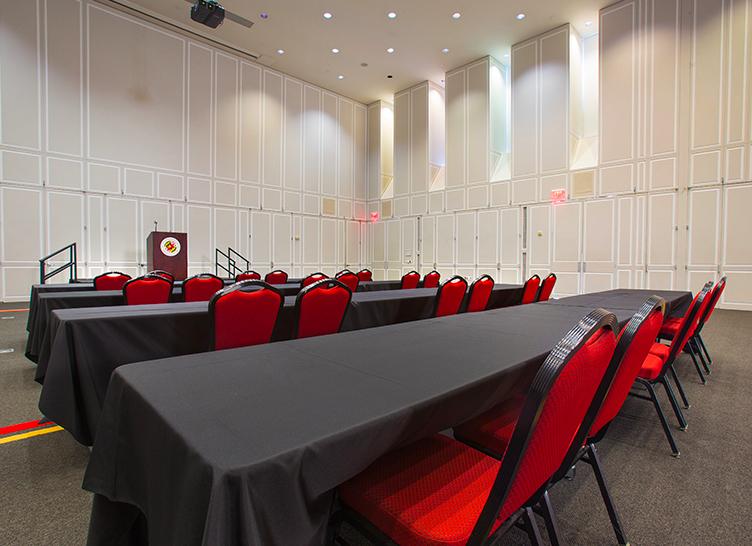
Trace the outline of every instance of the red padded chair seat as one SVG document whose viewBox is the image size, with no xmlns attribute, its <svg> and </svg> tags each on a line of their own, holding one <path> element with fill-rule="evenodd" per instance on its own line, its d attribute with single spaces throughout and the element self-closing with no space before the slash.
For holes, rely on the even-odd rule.
<svg viewBox="0 0 752 546">
<path fill-rule="evenodd" d="M 480 452 L 442 435 L 436 435 L 385 455 L 363 472 L 340 487 L 339 492 L 343 502 L 389 535 L 399 545 L 465 545 L 485 503 L 499 469 L 500 462 Z M 493 531 L 511 514 L 505 505 L 494 525 Z"/>
<path fill-rule="evenodd" d="M 518 394 L 486 412 L 457 427 L 454 427 L 454 433 L 459 439 L 480 445 L 498 454 L 504 454 L 513 432 L 524 402 L 524 396 Z"/>
<path fill-rule="evenodd" d="M 659 343 L 654 343 L 649 352 L 654 355 L 660 357 L 664 362 L 668 359 L 670 352 L 670 346 Z"/>
<path fill-rule="evenodd" d="M 646 358 L 642 366 L 638 376 L 644 379 L 651 380 L 657 379 L 661 372 L 665 361 L 663 358 L 654 354 L 650 353 Z"/>
<path fill-rule="evenodd" d="M 663 324 L 660 331 L 660 335 L 667 335 L 668 337 L 672 337 L 677 334 L 681 325 L 683 318 L 674 318 L 676 317 L 666 319 Z"/>
</svg>

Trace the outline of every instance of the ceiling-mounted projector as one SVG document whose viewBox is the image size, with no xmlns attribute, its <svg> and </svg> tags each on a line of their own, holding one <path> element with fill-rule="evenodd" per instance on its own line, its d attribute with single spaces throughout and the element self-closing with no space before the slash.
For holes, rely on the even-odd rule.
<svg viewBox="0 0 752 546">
<path fill-rule="evenodd" d="M 243 26 L 250 28 L 254 23 L 234 13 L 227 11 L 215 0 L 185 0 L 192 4 L 190 16 L 192 20 L 212 28 L 216 28 L 223 23 L 225 17 Z"/>
</svg>

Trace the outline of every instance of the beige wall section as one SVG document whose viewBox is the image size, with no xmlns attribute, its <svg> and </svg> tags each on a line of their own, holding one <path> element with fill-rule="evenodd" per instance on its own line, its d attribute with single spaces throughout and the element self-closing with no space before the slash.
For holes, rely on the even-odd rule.
<svg viewBox="0 0 752 546">
<path fill-rule="evenodd" d="M 599 35 L 579 38 L 568 25 L 517 44 L 511 50 L 511 180 L 478 184 L 489 166 L 480 150 L 486 130 L 485 113 L 491 111 L 491 126 L 499 124 L 498 102 L 486 107 L 476 99 L 484 79 L 466 66 L 449 71 L 446 77 L 446 189 L 430 193 L 428 213 L 418 219 L 419 230 L 395 235 L 409 215 L 369 229 L 374 250 L 390 247 L 393 257 L 402 256 L 398 244 L 420 249 L 424 273 L 436 265 L 445 277 L 455 273 L 473 277 L 486 272 L 504 282 L 515 282 L 532 273 L 547 274 L 550 269 L 559 274 L 558 296 L 615 287 L 695 289 L 725 273 L 730 283 L 721 305 L 752 311 L 752 260 L 748 212 L 752 207 L 752 0 L 624 0 L 600 11 Z M 415 264 L 384 264 L 382 255 L 372 261 L 377 276 L 398 276 Z M 550 204 L 550 191 L 565 188 L 570 201 L 562 206 Z M 588 140 L 586 167 L 580 161 L 582 149 L 572 151 L 572 137 Z"/>
<path fill-rule="evenodd" d="M 0 301 L 28 298 L 29 285 L 38 279 L 38 258 L 73 241 L 78 243 L 80 277 L 116 268 L 134 275 L 145 271 L 145 238 L 157 219 L 160 228 L 189 231 L 190 272 L 214 270 L 214 248 L 232 246 L 250 258 L 259 272 L 281 266 L 297 276 L 316 270 L 333 273 L 347 265 L 356 269 L 365 263 L 366 242 L 362 225 L 367 213 L 367 111 L 364 105 L 157 26 L 88 0 L 0 0 L 0 247 Z"/>
</svg>

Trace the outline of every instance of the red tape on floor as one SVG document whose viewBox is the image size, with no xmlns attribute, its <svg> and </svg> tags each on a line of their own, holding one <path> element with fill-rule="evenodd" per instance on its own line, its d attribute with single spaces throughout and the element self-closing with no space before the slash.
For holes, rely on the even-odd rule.
<svg viewBox="0 0 752 546">
<path fill-rule="evenodd" d="M 4 427 L 0 427 L 0 436 L 6 435 L 33 429 L 46 426 L 54 425 L 54 423 L 50 421 L 42 419 L 38 420 L 22 423 L 11 425 Z"/>
</svg>

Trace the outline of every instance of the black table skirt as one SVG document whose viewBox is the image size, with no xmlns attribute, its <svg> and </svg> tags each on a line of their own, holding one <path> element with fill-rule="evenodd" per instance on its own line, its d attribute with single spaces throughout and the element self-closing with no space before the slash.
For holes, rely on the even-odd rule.
<svg viewBox="0 0 752 546">
<path fill-rule="evenodd" d="M 121 367 L 112 376 L 83 487 L 95 494 L 88 544 L 108 544 L 145 530 L 150 544 L 213 545 L 322 544 L 335 487 L 359 473 L 383 454 L 399 446 L 462 423 L 508 398 L 515 385 L 530 379 L 555 343 L 590 310 L 576 305 L 531 304 L 478 313 L 465 314 L 263 346 L 179 357 Z M 611 300 L 619 321 L 624 324 L 636 310 L 616 295 Z M 688 299 L 689 293 L 673 294 L 672 302 Z"/>
<path fill-rule="evenodd" d="M 38 405 L 45 416 L 65 428 L 82 444 L 91 445 L 111 374 L 118 366 L 142 361 L 207 351 L 210 347 L 210 326 L 207 302 L 108 307 L 57 310 L 53 312 L 43 341 L 35 378 L 43 387 Z M 342 330 L 349 331 L 429 318 L 433 314 L 436 289 L 415 289 L 393 291 L 357 292 L 345 317 Z M 287 296 L 272 338 L 275 342 L 293 338 L 295 322 L 295 296 Z M 493 291 L 492 308 L 516 305 L 521 297 L 522 287 L 518 285 L 496 285 Z"/>
</svg>

